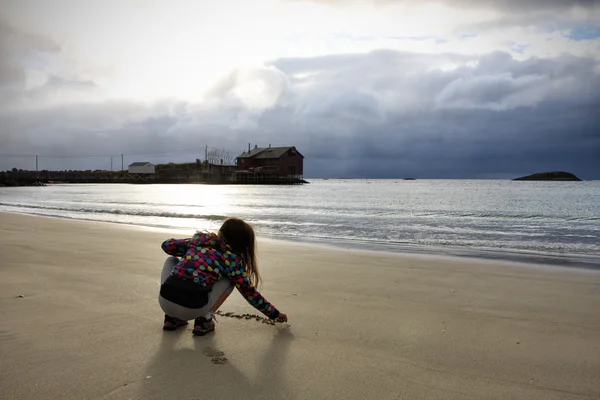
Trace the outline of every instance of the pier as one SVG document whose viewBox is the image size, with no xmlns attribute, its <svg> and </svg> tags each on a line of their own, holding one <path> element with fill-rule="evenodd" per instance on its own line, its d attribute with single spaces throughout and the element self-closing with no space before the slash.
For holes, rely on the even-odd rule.
<svg viewBox="0 0 600 400">
<path fill-rule="evenodd" d="M 204 184 L 246 184 L 293 185 L 308 183 L 300 176 L 282 176 L 257 172 L 253 173 L 239 173 L 235 171 L 221 171 L 218 167 L 194 168 L 196 164 L 178 164 L 179 168 L 158 168 L 155 174 L 139 174 L 122 171 L 89 170 L 85 171 L 24 171 L 26 170 L 0 172 L 0 186 L 41 186 L 64 183 L 73 184 L 189 184 L 193 183 Z"/>
</svg>

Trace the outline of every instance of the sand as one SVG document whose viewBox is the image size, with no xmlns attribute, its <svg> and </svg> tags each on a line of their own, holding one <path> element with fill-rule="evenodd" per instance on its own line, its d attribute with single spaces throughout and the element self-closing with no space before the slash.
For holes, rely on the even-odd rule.
<svg viewBox="0 0 600 400">
<path fill-rule="evenodd" d="M 192 337 L 191 326 L 176 332 L 162 332 L 162 313 L 157 303 L 160 271 L 164 257 L 159 244 L 174 232 L 130 226 L 7 214 L 0 214 L 0 289 L 1 399 L 458 399 L 598 399 L 600 395 L 600 273 L 595 271 L 448 258 L 370 252 L 366 249 L 346 250 L 259 238 L 259 259 L 264 281 L 262 293 L 289 317 L 289 325 L 263 323 L 252 316 L 262 316 L 235 291 L 222 307 L 215 332 L 205 337 Z"/>
</svg>

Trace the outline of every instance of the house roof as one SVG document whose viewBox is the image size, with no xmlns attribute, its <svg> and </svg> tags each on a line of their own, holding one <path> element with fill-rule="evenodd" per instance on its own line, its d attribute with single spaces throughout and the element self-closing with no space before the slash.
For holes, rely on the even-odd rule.
<svg viewBox="0 0 600 400">
<path fill-rule="evenodd" d="M 237 157 L 240 158 L 245 158 L 268 159 L 277 159 L 290 150 L 296 151 L 300 156 L 304 158 L 304 156 L 293 146 L 288 146 L 286 147 L 279 147 L 257 148 L 253 149 L 248 153 L 244 153 Z"/>
<path fill-rule="evenodd" d="M 245 152 L 238 156 L 237 158 L 250 158 L 265 150 L 265 148 L 255 148 L 248 152 Z"/>
<path fill-rule="evenodd" d="M 153 165 L 149 162 L 134 162 L 130 164 L 129 167 L 136 166 L 140 166 Z"/>
</svg>

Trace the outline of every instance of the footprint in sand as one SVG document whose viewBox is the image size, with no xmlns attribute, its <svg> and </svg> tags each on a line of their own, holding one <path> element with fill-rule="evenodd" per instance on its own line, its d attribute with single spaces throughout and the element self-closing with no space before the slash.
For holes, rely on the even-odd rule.
<svg viewBox="0 0 600 400">
<path fill-rule="evenodd" d="M 211 362 L 214 364 L 224 364 L 227 362 L 227 358 L 223 356 L 226 355 L 221 351 L 209 347 L 205 347 L 203 351 L 203 354 L 209 357 L 211 357 Z"/>
</svg>

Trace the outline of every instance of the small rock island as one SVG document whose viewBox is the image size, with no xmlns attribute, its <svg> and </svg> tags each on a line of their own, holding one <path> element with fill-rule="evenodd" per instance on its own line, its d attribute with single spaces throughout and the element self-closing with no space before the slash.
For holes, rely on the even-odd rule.
<svg viewBox="0 0 600 400">
<path fill-rule="evenodd" d="M 573 174 L 568 172 L 555 171 L 553 172 L 547 172 L 537 173 L 530 175 L 513 179 L 515 181 L 583 181 Z"/>
</svg>

